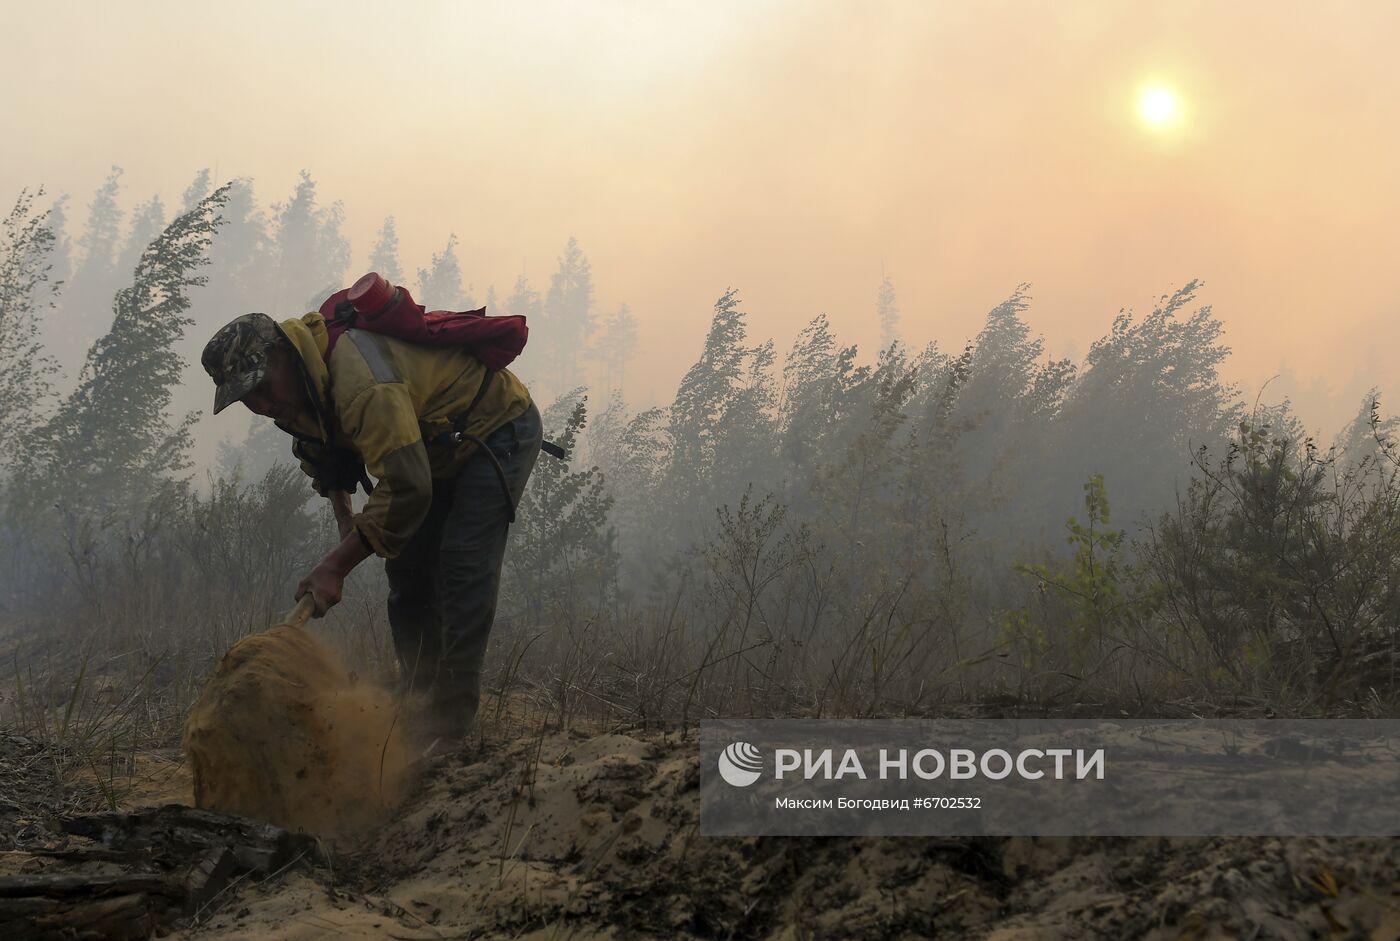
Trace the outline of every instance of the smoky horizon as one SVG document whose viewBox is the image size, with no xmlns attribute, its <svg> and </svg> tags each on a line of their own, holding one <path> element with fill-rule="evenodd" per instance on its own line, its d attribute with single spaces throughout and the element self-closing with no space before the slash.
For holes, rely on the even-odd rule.
<svg viewBox="0 0 1400 941">
<path fill-rule="evenodd" d="M 279 319 L 302 313 L 315 293 L 368 272 L 386 217 L 396 220 L 397 257 L 409 287 L 448 254 L 460 265 L 461 301 L 504 303 L 521 279 L 544 295 L 572 237 L 592 268 L 592 314 L 603 323 L 625 306 L 637 325 L 627 398 L 641 407 L 666 404 L 703 344 L 712 305 L 730 286 L 739 290 L 752 333 L 785 351 L 812 317 L 827 315 L 834 334 L 872 365 L 884 340 L 877 310 L 884 278 L 893 286 L 903 343 L 955 352 L 979 333 L 988 314 L 1028 282 L 1026 320 L 1050 358 L 1081 364 L 1124 307 L 1141 314 L 1191 281 L 1224 326 L 1222 375 L 1248 403 L 1288 401 L 1311 432 L 1330 441 L 1386 376 L 1381 350 L 1398 340 L 1388 262 L 1400 245 L 1389 220 L 1399 185 L 1384 167 L 1389 125 L 1378 119 L 1400 80 L 1380 47 L 1399 13 L 1379 3 L 1322 11 L 1285 7 L 1256 4 L 1038 8 L 890 3 L 863 10 L 839 4 L 424 5 L 383 20 L 370 7 L 254 4 L 233 11 L 151 3 L 111 8 L 9 5 L 15 29 L 29 37 L 0 67 L 16 96 L 10 120 L 33 129 L 0 153 L 0 185 L 10 194 L 42 185 L 61 205 L 74 264 L 85 259 L 89 210 L 118 166 L 107 250 L 119 275 L 122 243 L 150 235 L 156 207 L 168 221 L 196 173 L 251 182 L 252 211 L 271 227 L 307 172 L 338 243 L 307 281 L 246 286 L 249 300 Z M 195 449 L 203 465 L 245 428 L 201 421 Z M 94 340 L 111 305 L 94 289 L 82 338 Z M 187 380 L 175 398 L 176 411 L 208 406 Z M 405 50 L 393 68 L 357 68 L 385 48 Z M 218 327 L 197 294 L 191 337 Z M 64 363 L 71 384 L 82 354 L 77 349 Z"/>
</svg>

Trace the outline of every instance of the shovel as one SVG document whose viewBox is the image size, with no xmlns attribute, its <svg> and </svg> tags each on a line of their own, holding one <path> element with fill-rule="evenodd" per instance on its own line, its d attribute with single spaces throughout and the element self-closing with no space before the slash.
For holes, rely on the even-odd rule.
<svg viewBox="0 0 1400 941">
<path fill-rule="evenodd" d="M 312 593 L 308 591 L 300 598 L 295 606 L 291 609 L 277 622 L 277 626 L 289 626 L 303 629 L 315 610 L 315 601 Z"/>
<path fill-rule="evenodd" d="M 310 591 L 270 629 L 243 638 L 227 652 L 205 684 L 185 723 L 183 744 L 192 772 L 196 807 L 249 816 L 285 827 L 327 832 L 352 821 L 375 816 L 399 794 L 397 772 L 404 764 L 392 751 L 389 778 L 379 771 L 392 729 L 393 709 L 386 695 L 355 683 L 329 650 L 305 628 L 316 606 Z"/>
</svg>

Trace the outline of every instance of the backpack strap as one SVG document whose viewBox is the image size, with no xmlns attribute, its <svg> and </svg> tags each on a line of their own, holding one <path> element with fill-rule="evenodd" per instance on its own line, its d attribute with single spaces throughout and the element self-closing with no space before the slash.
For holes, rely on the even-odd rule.
<svg viewBox="0 0 1400 941">
<path fill-rule="evenodd" d="M 486 393 L 497 370 L 488 368 L 473 398 L 464 411 L 453 419 L 453 430 L 436 436 L 434 442 L 458 444 L 464 441 L 469 441 L 475 444 L 480 452 L 490 461 L 507 501 L 509 522 L 514 523 L 516 519 L 516 502 L 511 492 L 500 460 L 481 437 L 466 433 L 465 428 L 471 415 Z M 542 441 L 541 450 L 561 460 L 566 457 L 566 451 L 554 442 Z"/>
<path fill-rule="evenodd" d="M 465 428 L 473 411 L 484 397 L 495 374 L 495 370 L 487 368 L 476 393 L 464 412 L 453 418 L 453 429 L 438 436 L 433 440 L 438 443 L 459 444 L 464 441 L 469 441 L 475 444 L 479 452 L 485 456 L 491 463 L 507 501 L 509 522 L 514 523 L 516 519 L 516 504 L 508 484 L 503 467 L 495 454 L 481 437 L 466 433 Z"/>
<path fill-rule="evenodd" d="M 477 392 L 465 411 L 453 421 L 455 434 L 462 435 L 465 439 L 464 431 L 466 423 L 475 407 L 483 397 L 496 371 L 488 368 L 484 378 Z M 566 459 L 567 455 L 565 448 L 551 441 L 543 440 L 541 446 L 541 450 L 560 460 Z"/>
<path fill-rule="evenodd" d="M 463 432 L 449 432 L 448 434 L 454 442 L 470 441 L 477 445 L 478 451 L 489 459 L 507 501 L 509 523 L 514 523 L 516 519 L 516 504 L 508 484 L 503 467 L 498 458 L 481 437 Z"/>
<path fill-rule="evenodd" d="M 471 414 L 483 398 L 495 374 L 495 370 L 487 368 L 476 393 L 465 411 L 453 420 L 454 433 L 463 434 Z"/>
</svg>

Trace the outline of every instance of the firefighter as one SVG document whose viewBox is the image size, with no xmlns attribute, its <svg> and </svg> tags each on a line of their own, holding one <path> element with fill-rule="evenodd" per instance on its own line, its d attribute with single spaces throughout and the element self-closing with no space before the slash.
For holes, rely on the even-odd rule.
<svg viewBox="0 0 1400 941">
<path fill-rule="evenodd" d="M 318 618 L 340 600 L 346 575 L 372 554 L 383 558 L 389 587 L 388 615 L 398 662 L 400 693 L 426 692 L 423 732 L 438 748 L 470 731 L 480 706 L 483 661 L 496 608 L 508 529 L 542 444 L 542 419 L 523 382 L 506 368 L 490 370 L 465 346 L 429 346 L 355 328 L 338 336 L 327 358 L 330 333 L 322 312 L 277 322 L 262 312 L 242 315 L 216 332 L 203 351 L 202 364 L 216 385 L 215 415 L 237 400 L 293 437 L 293 451 L 317 493 L 331 501 L 342 539 L 299 583 L 295 598 L 311 593 Z M 371 492 L 361 510 L 353 513 L 351 497 L 358 483 Z M 377 480 L 371 491 L 366 471 Z"/>
</svg>

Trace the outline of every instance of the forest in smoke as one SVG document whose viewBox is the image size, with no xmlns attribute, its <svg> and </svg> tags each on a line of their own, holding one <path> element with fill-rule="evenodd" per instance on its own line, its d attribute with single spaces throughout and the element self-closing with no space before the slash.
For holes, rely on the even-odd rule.
<svg viewBox="0 0 1400 941">
<path fill-rule="evenodd" d="M 495 690 L 522 689 L 564 721 L 580 710 L 657 721 L 723 715 L 916 715 L 993 696 L 1036 704 L 1097 703 L 1147 713 L 1173 701 L 1250 697 L 1299 714 L 1393 708 L 1393 633 L 1400 624 L 1400 458 L 1376 393 L 1357 402 L 1354 420 L 1324 437 L 1304 427 L 1287 403 L 1263 405 L 1222 379 L 1222 326 L 1194 280 L 1163 295 L 1149 312 L 1121 312 L 1080 362 L 1053 358 L 1026 323 L 1030 287 L 1015 284 L 963 346 L 907 345 L 894 281 L 872 285 L 870 316 L 880 318 L 882 349 L 864 357 L 817 314 L 785 349 L 756 329 L 742 292 L 717 271 L 714 307 L 650 317 L 653 332 L 675 318 L 705 318 L 709 331 L 668 403 L 629 403 L 627 371 L 640 351 L 638 319 L 626 308 L 598 310 L 585 248 L 569 238 L 547 283 L 519 278 L 507 293 L 466 281 L 451 238 L 419 268 L 399 256 L 394 220 L 384 220 L 368 264 L 430 307 L 526 315 L 531 339 L 517 367 L 570 460 L 539 459 L 513 533 L 489 666 Z M 149 702 L 148 733 L 170 735 L 200 674 L 239 636 L 264 627 L 334 538 L 334 525 L 270 421 L 222 443 L 215 462 L 193 461 L 198 414 L 175 403 L 212 397 L 197 354 L 212 331 L 247 310 L 297 317 L 355 278 L 340 203 L 327 203 L 305 173 L 284 201 L 263 205 L 246 179 L 220 185 L 201 170 L 173 208 L 153 197 L 124 213 L 115 167 L 77 225 L 69 199 L 21 192 L 0 234 L 0 617 L 28 710 L 64 701 L 81 669 L 104 677 L 103 702 Z M 379 566 L 365 565 L 353 577 L 327 631 L 369 670 L 391 664 Z"/>
</svg>

